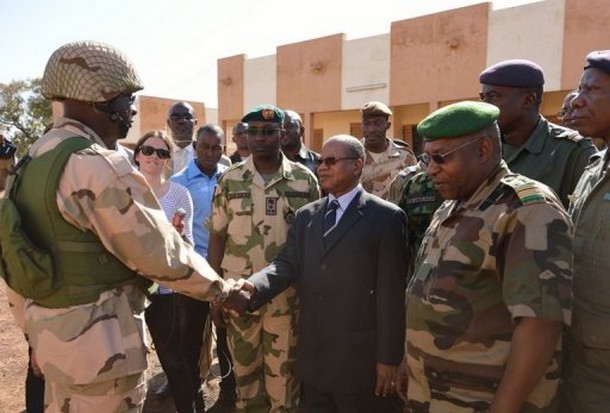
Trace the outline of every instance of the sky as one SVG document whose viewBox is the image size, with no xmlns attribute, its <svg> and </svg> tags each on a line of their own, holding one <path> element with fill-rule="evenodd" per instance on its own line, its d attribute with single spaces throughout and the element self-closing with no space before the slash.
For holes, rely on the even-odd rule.
<svg viewBox="0 0 610 413">
<path fill-rule="evenodd" d="M 278 46 L 345 32 L 347 40 L 389 33 L 393 22 L 462 6 L 485 2 L 485 0 L 374 0 L 370 3 L 353 0 L 305 0 L 301 1 L 253 0 L 105 0 L 101 1 L 81 0 L 0 0 L 0 83 L 7 83 L 13 80 L 41 77 L 47 60 L 54 50 L 68 42 L 82 40 L 95 40 L 110 44 L 123 51 L 134 64 L 144 83 L 142 94 L 181 100 L 203 101 L 208 107 L 217 107 L 217 59 L 242 54 L 252 58 L 275 54 Z M 494 9 L 510 7 L 532 2 L 537 0 L 490 0 Z"/>
</svg>

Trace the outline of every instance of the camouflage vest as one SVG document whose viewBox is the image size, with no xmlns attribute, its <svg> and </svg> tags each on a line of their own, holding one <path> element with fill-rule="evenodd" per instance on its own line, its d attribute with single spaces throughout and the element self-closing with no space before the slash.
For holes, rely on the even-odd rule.
<svg viewBox="0 0 610 413">
<path fill-rule="evenodd" d="M 18 174 L 7 198 L 0 200 L 0 247 L 2 255 L 0 262 L 0 273 L 10 287 L 18 293 L 42 306 L 60 308 L 95 302 L 100 293 L 120 285 L 137 282 L 139 277 L 104 248 L 98 237 L 89 231 L 83 231 L 68 223 L 61 215 L 56 203 L 56 194 L 60 178 L 66 163 L 72 153 L 90 146 L 92 142 L 80 137 L 72 137 L 61 143 L 57 147 L 26 163 Z"/>
</svg>

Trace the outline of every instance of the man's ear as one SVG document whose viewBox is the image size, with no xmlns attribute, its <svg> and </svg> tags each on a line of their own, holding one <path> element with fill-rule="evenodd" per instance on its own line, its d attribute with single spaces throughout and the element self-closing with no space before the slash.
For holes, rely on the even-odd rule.
<svg viewBox="0 0 610 413">
<path fill-rule="evenodd" d="M 478 153 L 481 164 L 489 161 L 491 157 L 495 156 L 495 151 L 493 141 L 489 138 L 481 138 L 477 146 Z"/>
<path fill-rule="evenodd" d="M 523 101 L 524 107 L 535 107 L 536 105 L 536 100 L 537 100 L 535 92 L 531 91 L 530 91 L 526 93 L 525 94 Z"/>
</svg>

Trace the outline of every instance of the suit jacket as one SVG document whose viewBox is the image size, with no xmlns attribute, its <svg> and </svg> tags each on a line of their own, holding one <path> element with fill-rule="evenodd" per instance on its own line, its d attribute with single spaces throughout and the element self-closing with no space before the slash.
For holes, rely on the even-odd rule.
<svg viewBox="0 0 610 413">
<path fill-rule="evenodd" d="M 258 291 L 249 309 L 256 309 L 296 280 L 300 299 L 300 316 L 298 331 L 297 374 L 303 382 L 313 384 L 322 389 L 344 393 L 373 392 L 376 380 L 376 363 L 398 365 L 403 358 L 405 327 L 405 296 L 407 265 L 406 219 L 404 212 L 396 206 L 362 190 L 351 202 L 335 229 L 323 239 L 323 218 L 328 198 L 326 197 L 302 207 L 297 213 L 284 248 L 269 266 L 250 277 Z"/>
</svg>

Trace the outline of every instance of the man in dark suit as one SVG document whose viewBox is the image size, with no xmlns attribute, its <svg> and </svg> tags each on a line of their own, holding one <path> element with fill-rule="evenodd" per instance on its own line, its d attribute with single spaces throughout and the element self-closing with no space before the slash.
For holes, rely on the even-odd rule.
<svg viewBox="0 0 610 413">
<path fill-rule="evenodd" d="M 356 138 L 348 135 L 339 135 L 329 139 L 322 149 L 318 170 L 321 186 L 329 195 L 300 209 L 289 232 L 287 244 L 270 265 L 246 280 L 240 280 L 235 288 L 247 289 L 253 296 L 232 312 L 254 311 L 297 280 L 300 303 L 299 339 L 297 357 L 297 374 L 303 384 L 301 405 L 309 412 L 402 412 L 402 407 L 394 393 L 394 378 L 404 350 L 405 315 L 404 299 L 407 264 L 406 217 L 398 207 L 364 191 L 359 183 L 364 161 L 364 148 Z"/>
</svg>

